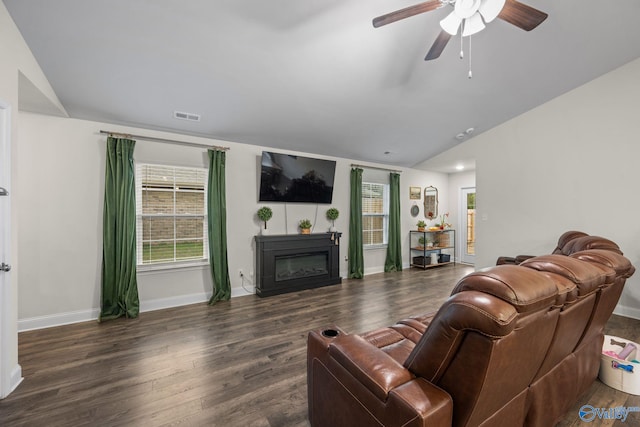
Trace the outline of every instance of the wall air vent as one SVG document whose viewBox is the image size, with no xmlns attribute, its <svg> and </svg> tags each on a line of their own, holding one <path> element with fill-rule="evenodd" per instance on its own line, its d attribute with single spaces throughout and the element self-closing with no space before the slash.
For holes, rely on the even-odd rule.
<svg viewBox="0 0 640 427">
<path fill-rule="evenodd" d="M 174 118 L 183 120 L 196 121 L 200 121 L 201 116 L 198 114 L 184 112 L 174 111 Z"/>
</svg>

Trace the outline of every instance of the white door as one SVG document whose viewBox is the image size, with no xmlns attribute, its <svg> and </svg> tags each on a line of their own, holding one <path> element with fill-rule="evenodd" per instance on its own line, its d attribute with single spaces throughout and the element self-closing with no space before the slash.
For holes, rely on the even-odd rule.
<svg viewBox="0 0 640 427">
<path fill-rule="evenodd" d="M 475 187 L 471 188 L 462 188 L 461 192 L 460 207 L 460 245 L 461 263 L 475 264 L 475 223 L 476 218 Z"/>
<path fill-rule="evenodd" d="M 10 168 L 11 164 L 10 155 L 10 109 L 9 105 L 0 100 L 0 398 L 4 398 L 17 386 L 21 379 L 21 370 L 17 362 L 17 321 L 13 298 L 14 292 L 12 288 L 10 266 Z"/>
</svg>

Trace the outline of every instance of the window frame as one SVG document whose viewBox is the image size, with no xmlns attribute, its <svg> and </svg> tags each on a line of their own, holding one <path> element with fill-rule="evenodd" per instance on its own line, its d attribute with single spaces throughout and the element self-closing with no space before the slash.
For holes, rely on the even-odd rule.
<svg viewBox="0 0 640 427">
<path fill-rule="evenodd" d="M 137 271 L 144 272 L 208 266 L 209 261 L 207 199 L 208 195 L 208 169 L 203 167 L 185 166 L 144 162 L 135 162 L 136 219 L 136 261 Z M 150 191 L 164 191 L 173 193 L 173 213 L 142 214 L 142 196 L 144 188 L 141 172 L 145 166 L 169 168 L 173 169 L 173 186 L 162 189 L 154 189 Z M 143 263 L 143 246 L 145 242 L 143 232 L 143 219 L 145 218 L 174 218 L 174 234 L 173 239 L 153 239 L 147 241 L 162 241 L 173 242 L 174 252 L 174 261 Z M 203 187 L 203 214 L 182 214 L 176 213 L 177 193 L 200 193 L 200 190 L 186 189 L 180 189 L 176 184 L 176 171 L 182 169 L 204 172 Z M 181 240 L 199 240 L 199 238 L 178 239 L 176 235 L 176 218 L 203 218 L 203 232 L 202 236 L 203 250 L 203 258 L 187 259 L 175 259 L 176 253 L 175 243 Z"/>
<path fill-rule="evenodd" d="M 381 186 L 383 190 L 383 213 L 365 213 L 363 208 L 362 218 L 363 228 L 362 227 L 363 250 L 373 249 L 384 248 L 388 246 L 389 211 L 389 194 L 390 188 L 389 183 L 385 183 L 372 181 L 362 181 L 362 198 L 365 199 L 365 185 L 372 185 Z M 364 237 L 365 231 L 373 231 L 371 230 L 365 230 L 364 223 L 365 217 L 371 218 L 374 217 L 383 217 L 383 226 L 382 230 L 383 234 L 383 239 L 382 243 L 366 243 Z M 364 202 L 363 207 L 364 209 Z"/>
</svg>

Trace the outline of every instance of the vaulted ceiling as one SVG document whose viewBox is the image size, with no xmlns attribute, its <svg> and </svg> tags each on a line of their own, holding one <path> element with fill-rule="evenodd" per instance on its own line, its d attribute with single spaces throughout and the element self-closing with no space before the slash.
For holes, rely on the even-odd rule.
<svg viewBox="0 0 640 427">
<path fill-rule="evenodd" d="M 497 19 L 471 38 L 471 51 L 465 38 L 465 59 L 459 60 L 460 40 L 454 37 L 438 60 L 424 62 L 424 56 L 440 31 L 439 23 L 452 9 L 448 6 L 376 29 L 372 25 L 372 18 L 419 2 L 404 0 L 108 0 L 2 0 L 6 6 L 70 117 L 210 137 L 224 140 L 402 166 L 414 166 L 461 142 L 454 136 L 474 127 L 468 139 L 624 64 L 640 56 L 640 1 L 597 2 L 593 0 L 531 0 L 524 3 L 549 13 L 548 19 L 530 33 Z M 174 118 L 175 111 L 199 114 L 200 122 L 187 121 Z M 471 66 L 473 78 L 466 77 Z"/>
</svg>

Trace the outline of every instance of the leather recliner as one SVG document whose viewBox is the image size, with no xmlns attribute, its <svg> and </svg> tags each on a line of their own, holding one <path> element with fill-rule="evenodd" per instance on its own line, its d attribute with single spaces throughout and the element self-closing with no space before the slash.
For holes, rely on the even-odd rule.
<svg viewBox="0 0 640 427">
<path fill-rule="evenodd" d="M 586 237 L 582 245 L 572 243 L 572 252 L 529 258 L 520 265 L 501 265 L 473 273 L 460 280 L 449 298 L 436 313 L 406 319 L 390 327 L 359 335 L 349 334 L 335 326 L 309 332 L 307 367 L 309 418 L 312 426 L 490 426 L 519 425 L 546 426 L 553 425 L 597 377 L 604 326 L 614 307 L 626 280 L 635 270 L 617 247 L 591 236 L 580 235 L 562 244 Z M 596 242 L 605 249 L 581 249 Z"/>
</svg>

